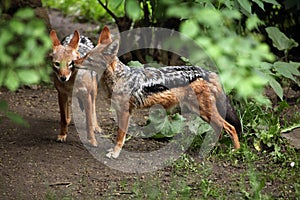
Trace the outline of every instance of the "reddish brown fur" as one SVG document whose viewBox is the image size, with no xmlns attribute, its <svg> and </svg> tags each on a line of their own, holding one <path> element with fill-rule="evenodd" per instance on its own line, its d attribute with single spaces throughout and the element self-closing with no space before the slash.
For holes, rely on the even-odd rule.
<svg viewBox="0 0 300 200">
<path fill-rule="evenodd" d="M 210 123 L 214 130 L 219 132 L 223 128 L 230 136 L 233 142 L 235 149 L 240 148 L 239 140 L 235 129 L 232 125 L 225 121 L 219 113 L 216 106 L 217 102 L 217 98 L 222 98 L 222 93 L 223 91 L 218 81 L 218 75 L 212 74 L 210 78 L 209 82 L 205 80 L 201 79 L 197 79 L 187 86 L 174 88 L 158 93 L 153 94 L 149 96 L 143 101 L 143 105 L 137 108 L 135 101 L 132 96 L 128 102 L 126 97 L 122 96 L 114 96 L 113 102 L 117 102 L 118 105 L 116 106 L 118 122 L 119 127 L 116 140 L 116 145 L 112 152 L 107 156 L 117 158 L 124 144 L 125 139 L 129 121 L 129 116 L 133 109 L 149 108 L 150 107 L 157 104 L 162 105 L 164 108 L 169 109 L 179 104 L 182 100 L 191 96 L 196 95 L 197 101 L 198 101 L 196 105 L 192 104 L 187 104 L 190 110 L 194 112 L 199 114 L 206 122 Z M 107 72 L 109 73 L 113 73 L 115 66 L 114 62 L 108 67 Z"/>
<path fill-rule="evenodd" d="M 142 107 L 138 107 L 137 109 L 150 107 L 156 104 L 162 105 L 164 108 L 169 109 L 175 106 L 185 98 L 195 94 L 199 103 L 195 105 L 191 104 L 187 104 L 190 110 L 196 113 L 199 113 L 201 117 L 207 122 L 211 124 L 216 131 L 221 129 L 223 127 L 227 133 L 231 136 L 234 146 L 236 149 L 240 148 L 238 137 L 234 127 L 224 120 L 217 110 L 216 103 L 216 98 L 221 91 L 222 93 L 222 89 L 218 83 L 217 77 L 212 77 L 211 82 L 208 82 L 202 79 L 198 79 L 193 82 L 187 87 L 180 87 L 169 90 L 159 93 L 154 94 L 146 98 Z M 129 113 L 133 109 L 135 105 L 131 99 L 129 106 Z M 118 136 L 117 143 L 120 144 L 124 140 L 122 136 Z M 128 126 L 124 126 L 123 130 L 127 130 Z M 127 107 L 125 107 L 123 112 L 127 112 Z M 121 119 L 121 121 L 129 121 L 126 119 Z M 124 135 L 123 133 L 120 135 Z"/>
<path fill-rule="evenodd" d="M 53 29 L 50 33 L 50 37 L 52 41 L 53 46 L 52 47 L 53 50 L 51 54 L 53 63 L 57 62 L 60 63 L 60 67 L 56 73 L 56 77 L 53 78 L 54 84 L 58 92 L 58 99 L 60 111 L 61 121 L 61 129 L 59 134 L 57 137 L 57 141 L 65 141 L 67 136 L 68 130 L 68 126 L 71 120 L 71 98 L 73 94 L 73 88 L 77 97 L 82 101 L 86 116 L 86 122 L 87 136 L 89 143 L 93 146 L 97 146 L 97 142 L 93 131 L 102 132 L 97 122 L 95 104 L 97 93 L 97 80 L 93 78 L 90 71 L 81 72 L 79 77 L 78 74 L 79 72 L 76 68 L 73 72 L 68 68 L 68 64 L 72 61 L 80 58 L 80 54 L 77 50 L 79 41 L 79 34 L 76 30 L 73 37 L 68 45 L 64 46 L 62 45 L 57 37 L 56 33 Z M 59 80 L 62 76 L 66 77 L 69 76 L 69 80 L 63 81 Z M 76 77 L 79 79 L 76 82 L 76 88 L 74 85 Z"/>
</svg>

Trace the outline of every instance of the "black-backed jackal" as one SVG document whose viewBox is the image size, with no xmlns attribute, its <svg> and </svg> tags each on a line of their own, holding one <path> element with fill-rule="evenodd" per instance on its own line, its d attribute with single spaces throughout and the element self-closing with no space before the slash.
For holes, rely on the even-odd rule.
<svg viewBox="0 0 300 200">
<path fill-rule="evenodd" d="M 50 33 L 50 37 L 52 41 L 52 52 L 50 55 L 52 58 L 52 67 L 55 74 L 53 78 L 54 84 L 58 92 L 58 98 L 61 120 L 61 129 L 59 134 L 57 137 L 57 141 L 65 142 L 68 131 L 68 126 L 71 120 L 71 103 L 72 95 L 75 94 L 79 101 L 83 106 L 86 116 L 86 128 L 88 141 L 93 146 L 97 146 L 97 142 L 95 138 L 94 131 L 101 132 L 101 130 L 97 122 L 95 104 L 97 93 L 97 75 L 95 72 L 86 70 L 76 69 L 74 62 L 76 60 L 83 56 L 94 47 L 93 43 L 85 36 L 80 36 L 78 31 L 76 31 L 71 35 L 67 37 L 61 42 L 58 38 L 56 33 L 53 29 Z M 76 87 L 74 85 L 76 79 Z"/>
<path fill-rule="evenodd" d="M 223 128 L 230 136 L 236 149 L 240 148 L 240 145 L 237 133 L 241 132 L 241 124 L 233 108 L 230 104 L 228 98 L 224 93 L 217 74 L 202 68 L 195 66 L 171 66 L 159 68 L 143 67 L 145 68 L 131 68 L 123 64 L 117 57 L 118 45 L 118 40 L 112 40 L 108 27 L 104 27 L 100 35 L 97 46 L 85 56 L 75 62 L 75 65 L 79 67 L 103 72 L 101 81 L 105 86 L 116 110 L 118 125 L 118 129 L 115 147 L 109 150 L 108 157 L 118 158 L 124 144 L 130 116 L 133 109 L 139 109 L 149 107 L 158 104 L 167 109 L 177 105 L 184 100 L 192 96 L 196 96 L 196 102 L 192 102 L 187 105 L 190 111 L 196 113 L 213 127 L 215 131 L 221 131 Z M 226 112 L 225 120 L 221 115 Z"/>
</svg>

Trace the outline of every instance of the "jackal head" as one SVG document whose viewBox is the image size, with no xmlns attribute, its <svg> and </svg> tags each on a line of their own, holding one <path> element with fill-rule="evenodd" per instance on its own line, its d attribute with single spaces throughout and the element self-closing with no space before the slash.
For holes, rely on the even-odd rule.
<svg viewBox="0 0 300 200">
<path fill-rule="evenodd" d="M 77 52 L 80 38 L 79 32 L 75 30 L 73 36 L 69 44 L 65 45 L 62 45 L 56 34 L 55 30 L 50 31 L 50 37 L 52 41 L 52 52 L 50 55 L 52 58 L 52 66 L 55 73 L 57 77 L 61 82 L 65 82 L 69 80 L 72 74 L 72 73 L 75 69 L 74 64 L 74 60 L 80 59 L 80 55 L 78 51 Z"/>
<path fill-rule="evenodd" d="M 99 74 L 97 75 L 102 75 L 103 71 L 117 58 L 117 55 L 119 47 L 119 39 L 116 39 L 112 40 L 109 28 L 105 26 L 100 34 L 98 41 L 97 46 L 89 52 L 83 57 L 82 57 L 74 62 L 77 68 L 83 68 L 95 71 Z"/>
</svg>

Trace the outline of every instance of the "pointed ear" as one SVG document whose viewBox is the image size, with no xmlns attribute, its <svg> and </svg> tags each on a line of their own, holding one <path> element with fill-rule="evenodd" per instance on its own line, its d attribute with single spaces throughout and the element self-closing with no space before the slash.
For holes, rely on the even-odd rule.
<svg viewBox="0 0 300 200">
<path fill-rule="evenodd" d="M 76 30 L 75 30 L 72 38 L 69 44 L 68 45 L 74 49 L 77 49 L 78 47 L 79 42 L 80 38 L 80 35 L 78 31 Z"/>
<path fill-rule="evenodd" d="M 108 44 L 112 42 L 110 31 L 108 27 L 106 26 L 105 25 L 101 33 L 100 34 L 98 41 L 98 44 Z"/>
<path fill-rule="evenodd" d="M 55 30 L 51 30 L 50 35 L 50 39 L 52 40 L 52 44 L 53 48 L 57 46 L 61 45 L 60 40 L 58 38 Z"/>
</svg>

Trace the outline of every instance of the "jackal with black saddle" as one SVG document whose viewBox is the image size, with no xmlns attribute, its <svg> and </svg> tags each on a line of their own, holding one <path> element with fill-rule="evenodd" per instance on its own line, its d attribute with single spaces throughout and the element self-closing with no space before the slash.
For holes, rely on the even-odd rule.
<svg viewBox="0 0 300 200">
<path fill-rule="evenodd" d="M 167 109 L 174 107 L 183 102 L 188 102 L 186 105 L 190 111 L 195 113 L 212 126 L 215 131 L 221 131 L 223 128 L 230 136 L 236 149 L 240 148 L 240 145 L 237 133 L 241 133 L 241 124 L 234 109 L 231 105 L 229 100 L 222 88 L 217 74 L 200 67 L 194 66 L 170 66 L 159 68 L 146 67 L 138 68 L 131 68 L 122 63 L 117 57 L 118 47 L 118 40 L 111 40 L 110 30 L 105 26 L 100 35 L 97 46 L 84 57 L 76 61 L 74 64 L 80 68 L 85 68 L 102 72 L 102 83 L 105 87 L 111 99 L 117 115 L 118 125 L 118 129 L 115 147 L 109 150 L 107 156 L 117 158 L 119 155 L 124 144 L 130 116 L 133 110 L 150 107 L 156 104 L 160 105 Z M 196 100 L 190 100 L 191 98 Z"/>
</svg>

